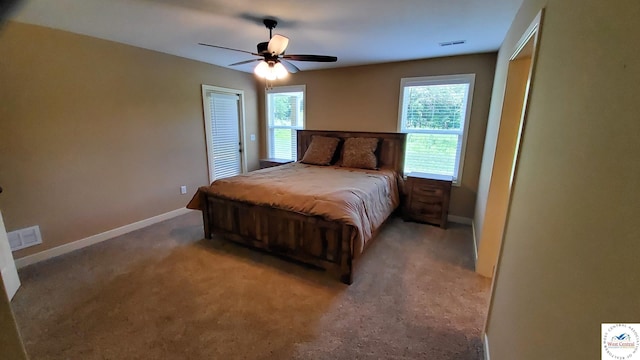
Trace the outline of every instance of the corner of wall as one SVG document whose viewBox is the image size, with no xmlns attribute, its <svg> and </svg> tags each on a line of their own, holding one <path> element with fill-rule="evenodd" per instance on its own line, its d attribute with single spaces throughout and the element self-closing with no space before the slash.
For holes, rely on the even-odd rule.
<svg viewBox="0 0 640 360">
<path fill-rule="evenodd" d="M 477 272 L 478 252 L 478 241 L 476 228 L 475 221 L 473 218 L 471 221 L 472 231 L 474 251 L 474 265 Z"/>
</svg>

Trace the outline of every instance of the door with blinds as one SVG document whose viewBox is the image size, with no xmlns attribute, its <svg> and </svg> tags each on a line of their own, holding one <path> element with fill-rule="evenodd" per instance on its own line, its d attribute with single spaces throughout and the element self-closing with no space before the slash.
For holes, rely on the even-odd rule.
<svg viewBox="0 0 640 360">
<path fill-rule="evenodd" d="M 242 99 L 243 91 L 203 85 L 203 101 L 207 146 L 207 152 L 210 182 L 222 178 L 233 176 L 244 172 L 243 139 Z"/>
</svg>

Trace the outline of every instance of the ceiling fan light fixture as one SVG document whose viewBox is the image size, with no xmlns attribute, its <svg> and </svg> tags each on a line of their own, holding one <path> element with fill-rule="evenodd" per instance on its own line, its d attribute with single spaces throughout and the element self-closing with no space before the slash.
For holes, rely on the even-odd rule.
<svg viewBox="0 0 640 360">
<path fill-rule="evenodd" d="M 255 67 L 254 72 L 259 77 L 272 81 L 273 80 L 285 78 L 288 74 L 288 72 L 284 66 L 280 62 L 275 63 L 271 62 L 262 61 Z"/>
<path fill-rule="evenodd" d="M 282 63 L 278 62 L 273 66 L 273 70 L 275 73 L 276 78 L 280 79 L 285 78 L 288 74 L 288 72 Z"/>
<path fill-rule="evenodd" d="M 268 43 L 268 52 L 272 54 L 273 55 L 279 55 L 283 53 L 287 47 L 288 45 L 289 40 L 288 38 L 278 34 L 277 34 L 272 37 Z"/>
<path fill-rule="evenodd" d="M 276 75 L 272 68 L 267 72 L 267 73 L 265 77 L 266 79 L 267 80 L 272 81 L 277 79 Z"/>
<path fill-rule="evenodd" d="M 269 71 L 269 64 L 265 61 L 260 61 L 258 65 L 255 67 L 254 72 L 256 75 L 262 78 L 266 78 Z"/>
</svg>

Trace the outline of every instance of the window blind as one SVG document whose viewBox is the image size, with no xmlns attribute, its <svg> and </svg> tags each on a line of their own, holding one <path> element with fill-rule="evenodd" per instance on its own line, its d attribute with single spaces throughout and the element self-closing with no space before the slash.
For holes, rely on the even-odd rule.
<svg viewBox="0 0 640 360">
<path fill-rule="evenodd" d="M 239 129 L 239 99 L 237 95 L 216 93 L 209 93 L 209 100 L 211 119 L 211 134 L 212 144 L 208 144 L 212 147 L 213 158 L 210 164 L 213 168 L 214 180 L 241 174 L 241 147 Z"/>
</svg>

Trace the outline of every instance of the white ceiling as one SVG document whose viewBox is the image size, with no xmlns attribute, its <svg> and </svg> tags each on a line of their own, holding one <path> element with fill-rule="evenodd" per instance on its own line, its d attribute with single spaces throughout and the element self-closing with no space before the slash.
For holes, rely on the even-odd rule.
<svg viewBox="0 0 640 360">
<path fill-rule="evenodd" d="M 338 56 L 338 63 L 293 62 L 302 70 L 307 70 L 495 51 L 499 48 L 522 0 L 273 0 L 265 1 L 231 0 L 28 0 L 13 15 L 14 20 L 60 29 L 180 56 L 226 67 L 231 63 L 251 59 L 251 55 L 196 45 L 201 42 L 255 52 L 257 42 L 269 41 L 269 34 L 261 19 L 267 17 L 280 21 L 274 32 L 290 38 L 287 54 L 314 54 Z M 466 39 L 466 44 L 442 47 L 439 43 Z M 231 67 L 237 70 L 251 72 L 255 64 Z"/>
</svg>

